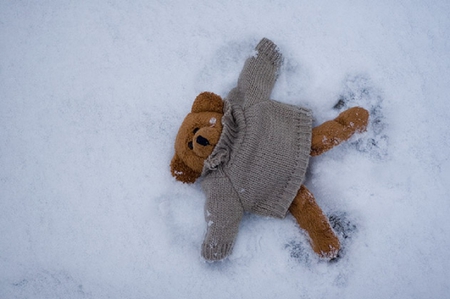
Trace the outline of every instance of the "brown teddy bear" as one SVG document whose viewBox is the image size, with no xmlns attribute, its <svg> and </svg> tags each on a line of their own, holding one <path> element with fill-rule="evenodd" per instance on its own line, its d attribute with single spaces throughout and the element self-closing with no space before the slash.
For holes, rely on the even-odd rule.
<svg viewBox="0 0 450 299">
<path fill-rule="evenodd" d="M 275 101 L 269 99 L 282 61 L 282 56 L 273 42 L 264 37 L 256 47 L 256 53 L 246 61 L 235 88 L 231 90 L 226 99 L 209 92 L 204 92 L 197 96 L 190 112 L 184 120 L 176 137 L 175 146 L 175 154 L 170 164 L 172 174 L 177 180 L 187 183 L 193 183 L 202 176 L 202 186 L 207 198 L 205 206 L 205 217 L 207 224 L 207 231 L 202 247 L 202 256 L 207 260 L 221 260 L 231 253 L 241 220 L 245 212 L 280 218 L 284 218 L 288 211 L 294 216 L 300 227 L 308 233 L 313 250 L 322 258 L 331 259 L 337 257 L 340 247 L 340 243 L 327 218 L 317 204 L 313 195 L 303 184 L 310 156 L 319 155 L 348 139 L 356 132 L 361 132 L 366 129 L 369 115 L 365 109 L 358 107 L 351 108 L 341 113 L 337 118 L 312 129 L 312 115 L 309 110 Z"/>
</svg>

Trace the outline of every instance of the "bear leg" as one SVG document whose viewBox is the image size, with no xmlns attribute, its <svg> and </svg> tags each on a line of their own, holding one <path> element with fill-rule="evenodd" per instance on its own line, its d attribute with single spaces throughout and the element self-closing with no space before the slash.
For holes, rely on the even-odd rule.
<svg viewBox="0 0 450 299">
<path fill-rule="evenodd" d="M 323 213 L 321 209 L 317 204 L 313 195 L 304 185 L 302 185 L 289 209 L 290 212 L 298 222 L 299 226 L 307 232 L 310 238 L 310 242 L 314 251 L 322 258 L 332 259 L 337 257 L 340 246 L 339 240 L 331 227 L 327 218 Z"/>
<path fill-rule="evenodd" d="M 312 135 L 311 156 L 317 156 L 329 150 L 335 146 L 348 139 L 356 132 L 360 132 L 365 131 L 368 123 L 369 114 L 368 111 L 360 107 L 353 107 L 341 113 L 338 117 L 333 120 L 328 121 L 312 129 Z"/>
</svg>

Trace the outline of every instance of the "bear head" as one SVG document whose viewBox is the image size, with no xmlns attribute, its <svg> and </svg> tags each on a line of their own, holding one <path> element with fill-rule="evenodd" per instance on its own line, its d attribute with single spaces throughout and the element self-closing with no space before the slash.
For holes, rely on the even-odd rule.
<svg viewBox="0 0 450 299">
<path fill-rule="evenodd" d="M 197 96 L 194 102 L 190 113 L 187 115 L 182 123 L 175 140 L 175 153 L 170 165 L 172 175 L 178 180 L 185 183 L 193 183 L 202 173 L 204 162 L 212 152 L 215 146 L 218 142 L 222 131 L 223 101 L 221 97 L 211 92 L 203 92 Z"/>
</svg>

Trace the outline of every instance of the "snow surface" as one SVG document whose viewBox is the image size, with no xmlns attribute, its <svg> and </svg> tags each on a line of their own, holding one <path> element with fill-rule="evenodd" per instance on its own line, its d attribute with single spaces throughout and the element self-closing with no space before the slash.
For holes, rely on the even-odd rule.
<svg viewBox="0 0 450 299">
<path fill-rule="evenodd" d="M 130 1 L 14 1 L 2 0 L 0 8 L 0 298 L 449 298 L 450 291 L 450 186 L 450 1 L 330 1 L 292 0 L 206 1 L 202 0 Z M 317 259 L 292 217 L 280 220 L 247 215 L 242 223 L 234 252 L 227 261 L 210 264 L 200 258 L 200 246 L 206 226 L 203 216 L 204 195 L 198 185 L 184 185 L 172 179 L 169 170 L 175 133 L 197 94 L 207 89 L 223 96 L 234 86 L 246 56 L 252 55 L 254 46 L 264 35 L 277 43 L 286 59 L 272 98 L 312 108 L 317 124 L 335 116 L 346 107 L 361 105 L 373 113 L 369 131 L 311 161 L 307 184 L 326 213 L 344 219 L 344 250 L 342 258 L 333 264 Z M 340 99 L 342 109 L 333 108 Z"/>
</svg>

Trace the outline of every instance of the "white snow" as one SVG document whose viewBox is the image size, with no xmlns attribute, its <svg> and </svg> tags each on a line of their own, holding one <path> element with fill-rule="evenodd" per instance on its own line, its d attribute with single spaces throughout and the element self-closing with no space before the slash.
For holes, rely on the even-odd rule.
<svg viewBox="0 0 450 299">
<path fill-rule="evenodd" d="M 0 1 L 0 298 L 447 298 L 450 290 L 450 186 L 450 1 L 310 1 L 202 1 L 176 0 L 160 1 Z M 207 90 L 225 96 L 235 83 L 244 62 L 262 36 L 274 40 L 286 58 L 272 98 L 312 109 L 317 123 L 336 117 L 340 110 L 332 109 L 341 97 L 347 107 L 361 105 L 373 113 L 369 130 L 327 153 L 312 159 L 306 184 L 327 214 L 344 215 L 353 228 L 342 258 L 334 264 L 321 261 L 313 253 L 304 234 L 296 226 L 292 217 L 281 220 L 245 215 L 232 256 L 222 263 L 205 263 L 200 256 L 200 247 L 206 226 L 203 209 L 204 195 L 198 185 L 183 185 L 172 178 L 169 169 L 176 132 L 197 94 Z"/>
</svg>

